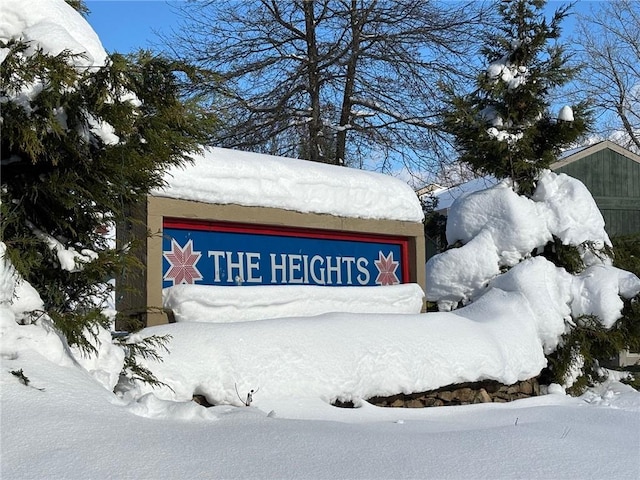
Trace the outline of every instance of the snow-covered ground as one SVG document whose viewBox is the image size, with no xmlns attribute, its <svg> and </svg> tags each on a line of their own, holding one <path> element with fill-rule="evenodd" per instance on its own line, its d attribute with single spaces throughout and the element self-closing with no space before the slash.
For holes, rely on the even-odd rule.
<svg viewBox="0 0 640 480">
<path fill-rule="evenodd" d="M 165 296 L 183 311 L 180 323 L 144 329 L 132 342 L 153 335 L 172 335 L 162 361 L 145 363 L 165 385 L 158 388 L 118 381 L 124 354 L 106 331 L 99 331 L 98 356 L 87 357 L 68 345 L 45 316 L 30 324 L 27 313 L 42 306 L 37 292 L 20 280 L 5 259 L 0 257 L 0 475 L 2 479 L 115 478 L 289 478 L 515 478 L 640 479 L 640 394 L 614 376 L 577 399 L 565 395 L 562 385 L 550 385 L 545 396 L 509 403 L 414 409 L 380 408 L 365 402 L 370 396 L 421 391 L 463 381 L 494 379 L 510 383 L 537 375 L 545 363 L 544 354 L 555 348 L 571 314 L 597 313 L 608 327 L 618 319 L 622 298 L 638 295 L 640 279 L 614 268 L 604 259 L 583 252 L 589 271 L 577 277 L 528 252 L 555 235 L 572 244 L 587 239 L 599 248 L 609 242 L 589 194 L 568 177 L 546 173 L 533 200 L 519 198 L 506 183 L 451 206 L 451 236 L 466 242 L 446 275 L 432 277 L 439 290 L 426 292 L 448 309 L 466 303 L 456 310 L 432 314 L 414 313 L 423 293 L 417 286 L 379 287 L 375 304 L 366 292 L 355 302 L 338 289 L 333 305 L 326 289 L 300 289 L 314 309 L 266 289 L 242 296 L 229 289 L 215 295 L 237 302 L 228 311 L 208 298 L 212 293 L 177 288 Z M 0 37 L 4 40 L 22 32 L 54 53 L 62 45 L 89 45 L 92 60 L 104 55 L 89 26 L 63 0 L 1 0 L 3 16 Z M 341 168 L 342 186 L 332 181 L 327 168 L 308 178 L 321 191 L 336 193 L 323 199 L 324 213 L 395 218 L 399 213 L 375 209 L 372 205 L 392 205 L 384 196 L 404 196 L 395 180 L 352 213 L 350 191 L 367 181 L 386 186 L 386 180 Z M 282 205 L 291 195 L 279 195 L 299 172 L 287 168 L 291 161 L 272 158 L 270 166 L 279 177 L 263 184 L 253 167 L 226 173 L 225 186 L 242 185 L 235 178 L 255 183 L 258 201 L 301 210 L 300 204 Z M 333 399 L 352 400 L 358 408 L 344 409 L 330 405 Z M 194 393 L 218 405 L 208 409 L 192 401 Z M 247 192 L 244 186 L 225 193 L 227 202 Z M 418 204 L 415 198 L 397 207 L 415 213 Z M 435 262 L 450 262 L 450 253 Z M 404 219 L 418 221 L 411 212 Z M 502 275 L 502 267 L 515 267 Z M 569 199 L 573 208 L 562 208 Z"/>
<path fill-rule="evenodd" d="M 549 395 L 510 403 L 415 409 L 382 408 L 363 403 L 356 409 L 335 408 L 321 397 L 295 397 L 283 392 L 278 400 L 263 401 L 263 393 L 270 395 L 267 383 L 251 384 L 238 379 L 239 394 L 244 395 L 249 387 L 259 387 L 251 407 L 224 405 L 208 409 L 190 401 L 162 400 L 152 393 L 133 400 L 118 397 L 102 386 L 81 366 L 74 364 L 56 334 L 42 325 L 23 326 L 7 323 L 4 315 L 0 374 L 1 402 L 1 475 L 2 479 L 203 478 L 282 479 L 377 478 L 472 478 L 635 479 L 640 477 L 640 393 L 613 379 L 579 398 L 566 397 L 559 388 Z M 168 356 L 164 363 L 184 373 L 208 367 L 195 363 L 178 363 Z M 192 358 L 207 360 L 207 340 L 192 344 Z M 178 330 L 173 332 L 175 345 L 197 340 Z M 308 382 L 304 376 L 298 376 L 293 362 L 288 380 L 291 384 Z M 27 387 L 12 372 L 20 370 L 30 380 Z M 345 341 L 340 330 L 334 333 L 338 341 Z M 221 366 L 209 365 L 212 372 Z"/>
</svg>

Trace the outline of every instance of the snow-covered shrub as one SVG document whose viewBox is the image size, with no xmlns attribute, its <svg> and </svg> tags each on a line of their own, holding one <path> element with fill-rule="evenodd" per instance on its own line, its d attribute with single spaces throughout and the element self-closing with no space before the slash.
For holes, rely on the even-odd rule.
<svg viewBox="0 0 640 480">
<path fill-rule="evenodd" d="M 591 195 L 581 182 L 566 175 L 545 171 L 538 180 L 536 192 L 531 199 L 516 194 L 507 182 L 484 191 L 473 193 L 456 201 L 450 211 L 447 227 L 448 242 L 463 242 L 462 247 L 452 248 L 431 258 L 427 264 L 427 300 L 437 302 L 440 310 L 451 310 L 478 300 L 493 289 L 522 292 L 543 329 L 537 334 L 545 340 L 545 350 L 549 363 L 548 380 L 570 387 L 570 379 L 578 382 L 572 392 L 579 392 L 584 385 L 598 378 L 598 361 L 610 358 L 637 341 L 631 331 L 639 328 L 636 323 L 620 322 L 625 312 L 636 304 L 630 301 L 640 293 L 640 280 L 634 273 L 615 268 L 609 255 L 611 243 L 604 229 L 604 222 Z"/>
<path fill-rule="evenodd" d="M 579 316 L 576 322 L 576 326 L 563 337 L 562 343 L 564 347 L 548 356 L 551 371 L 560 372 L 568 372 L 566 366 L 571 363 L 572 353 L 571 346 L 579 350 L 580 354 L 584 359 L 584 373 L 569 390 L 570 393 L 579 393 L 588 385 L 601 379 L 607 372 L 598 366 L 603 362 L 617 357 L 620 351 L 627 349 L 633 352 L 640 352 L 640 294 L 633 295 L 632 285 L 635 279 L 630 275 L 640 276 L 640 235 L 622 238 L 614 238 L 614 265 L 629 272 L 627 276 L 628 290 L 622 289 L 624 295 L 620 300 L 622 304 L 620 315 L 609 328 L 604 327 L 598 316 L 590 315 Z"/>
<path fill-rule="evenodd" d="M 508 269 L 518 268 L 530 257 L 537 256 L 555 266 L 562 274 L 550 269 L 528 270 L 531 283 L 542 289 L 553 289 L 560 294 L 554 297 L 569 309 L 566 313 L 521 283 L 533 311 L 540 309 L 564 322 L 564 330 L 557 333 L 548 355 L 550 380 L 580 390 L 588 381 L 598 378 L 598 358 L 608 358 L 632 343 L 632 337 L 617 328 L 625 304 L 621 297 L 628 301 L 640 293 L 640 278 L 611 266 L 611 243 L 604 228 L 604 221 L 591 195 L 582 183 L 563 174 L 557 175 L 547 170 L 563 148 L 569 147 L 586 132 L 590 117 L 587 105 L 563 106 L 558 114 L 551 110 L 552 90 L 568 82 L 575 73 L 561 45 L 556 42 L 560 34 L 560 25 L 572 6 L 562 6 L 547 22 L 543 9 L 546 2 L 537 0 L 507 0 L 497 6 L 502 21 L 498 28 L 488 33 L 484 53 L 488 68 L 477 77 L 476 88 L 469 94 L 456 94 L 453 86 L 449 89 L 451 108 L 443 116 L 443 128 L 453 136 L 462 161 L 481 174 L 489 174 L 502 181 L 498 186 L 460 198 L 451 208 L 447 224 L 448 245 L 463 244 L 430 259 L 427 265 L 427 300 L 437 302 L 440 309 L 449 310 L 476 300 L 493 288 L 512 288 L 501 278 Z"/>
<path fill-rule="evenodd" d="M 141 201 L 150 190 L 163 185 L 162 168 L 181 163 L 205 138 L 201 118 L 181 101 L 173 65 L 144 52 L 130 59 L 117 55 L 107 56 L 96 34 L 80 14 L 62 0 L 5 0 L 2 5 L 3 21 L 0 27 L 0 83 L 2 166 L 0 236 L 6 244 L 6 255 L 22 278 L 37 291 L 43 304 L 41 309 L 65 336 L 70 345 L 89 352 L 96 352 L 95 344 L 89 337 L 96 337 L 99 327 L 108 329 L 110 321 L 101 311 L 100 301 L 111 294 L 113 284 L 107 282 L 132 264 L 128 252 L 116 249 L 104 232 L 108 225 L 126 216 L 126 206 Z M 83 2 L 74 2 L 79 9 Z"/>
</svg>

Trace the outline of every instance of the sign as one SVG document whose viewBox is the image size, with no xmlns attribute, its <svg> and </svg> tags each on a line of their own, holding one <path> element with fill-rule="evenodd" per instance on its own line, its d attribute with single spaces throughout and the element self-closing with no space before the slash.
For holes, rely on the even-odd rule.
<svg viewBox="0 0 640 480">
<path fill-rule="evenodd" d="M 301 285 L 356 286 L 390 285 L 407 282 L 409 277 L 408 239 L 400 237 L 278 227 L 262 227 L 254 225 L 165 218 L 163 222 L 163 288 L 179 284 L 200 284 L 230 286 L 235 285 Z"/>
</svg>

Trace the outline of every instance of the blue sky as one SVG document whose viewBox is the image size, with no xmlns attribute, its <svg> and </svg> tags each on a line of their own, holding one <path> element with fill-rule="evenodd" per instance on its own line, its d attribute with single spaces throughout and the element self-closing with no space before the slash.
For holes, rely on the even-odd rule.
<svg viewBox="0 0 640 480">
<path fill-rule="evenodd" d="M 105 49 L 109 52 L 127 53 L 142 48 L 150 48 L 159 41 L 158 37 L 155 32 L 169 32 L 172 28 L 177 26 L 178 18 L 173 10 L 175 6 L 185 2 L 179 1 L 155 0 L 86 0 L 86 4 L 91 12 L 87 19 L 99 36 Z"/>
<path fill-rule="evenodd" d="M 167 0 L 86 0 L 86 4 L 91 11 L 88 20 L 99 36 L 107 52 L 114 52 L 127 53 L 142 48 L 150 48 L 159 41 L 158 37 L 155 32 L 163 32 L 168 33 L 173 28 L 177 27 L 179 19 L 173 10 L 175 6 L 184 3 L 183 1 Z M 579 0 L 574 11 L 589 12 L 589 7 L 598 2 Z M 569 1 L 549 1 L 548 6 L 550 12 Z M 574 20 L 570 18 L 563 24 L 565 34 L 569 34 Z"/>
</svg>

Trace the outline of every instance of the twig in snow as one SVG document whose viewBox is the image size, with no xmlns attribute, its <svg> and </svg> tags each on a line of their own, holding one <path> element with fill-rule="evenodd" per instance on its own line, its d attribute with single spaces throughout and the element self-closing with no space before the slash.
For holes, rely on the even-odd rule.
<svg viewBox="0 0 640 480">
<path fill-rule="evenodd" d="M 237 384 L 234 383 L 235 390 L 238 397 L 241 402 L 246 406 L 250 406 L 253 400 L 253 394 L 257 393 L 259 390 L 259 388 L 255 390 L 251 389 L 247 394 L 246 400 L 243 400 L 240 395 L 237 388 Z"/>
</svg>

